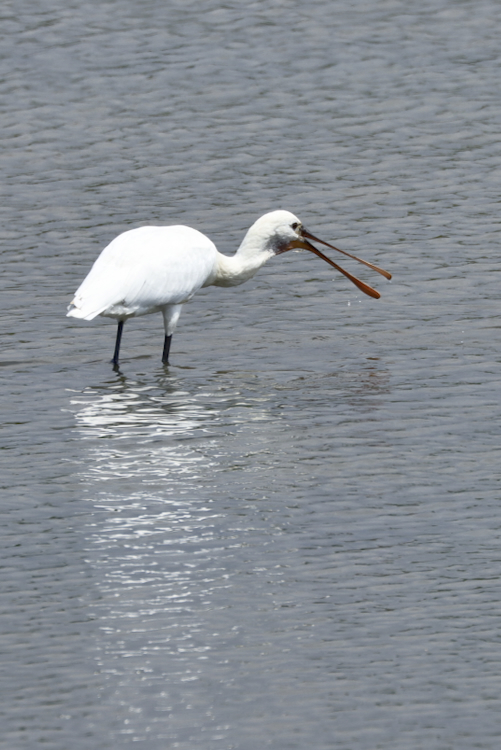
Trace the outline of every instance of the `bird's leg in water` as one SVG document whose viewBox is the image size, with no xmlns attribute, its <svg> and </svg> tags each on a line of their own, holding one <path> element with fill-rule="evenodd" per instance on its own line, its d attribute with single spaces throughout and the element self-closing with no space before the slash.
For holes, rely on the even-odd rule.
<svg viewBox="0 0 501 750">
<path fill-rule="evenodd" d="M 182 304 L 176 304 L 174 305 L 168 305 L 163 308 L 162 311 L 164 322 L 165 337 L 162 358 L 163 365 L 169 365 L 169 356 L 172 338 L 174 332 L 182 309 Z"/>
<path fill-rule="evenodd" d="M 163 352 L 162 356 L 162 360 L 163 364 L 169 364 L 169 354 L 172 337 L 172 333 L 171 335 L 165 335 Z"/>
<path fill-rule="evenodd" d="M 112 360 L 113 368 L 115 371 L 119 369 L 119 354 L 122 335 L 124 322 L 123 320 L 118 321 L 118 326 L 115 347 L 113 358 Z"/>
</svg>

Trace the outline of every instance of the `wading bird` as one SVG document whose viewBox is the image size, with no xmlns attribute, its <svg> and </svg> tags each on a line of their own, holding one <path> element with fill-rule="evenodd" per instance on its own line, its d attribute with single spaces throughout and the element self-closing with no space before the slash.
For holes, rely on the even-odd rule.
<svg viewBox="0 0 501 750">
<path fill-rule="evenodd" d="M 288 211 L 278 210 L 263 215 L 250 227 L 235 255 L 229 257 L 219 253 L 212 241 L 195 229 L 184 226 L 146 226 L 127 231 L 117 237 L 103 250 L 77 291 L 68 309 L 67 316 L 89 320 L 99 315 L 116 319 L 119 323 L 112 363 L 116 371 L 119 366 L 119 354 L 124 322 L 130 318 L 157 312 L 163 313 L 165 333 L 162 361 L 167 365 L 172 337 L 184 303 L 190 300 L 200 288 L 212 285 L 227 287 L 239 285 L 251 278 L 268 259 L 295 248 L 307 250 L 320 257 L 343 274 L 364 293 L 375 298 L 381 297 L 378 292 L 339 266 L 312 244 L 310 240 L 324 245 L 360 262 L 389 279 L 391 274 L 314 236 L 302 224 L 298 218 Z"/>
</svg>

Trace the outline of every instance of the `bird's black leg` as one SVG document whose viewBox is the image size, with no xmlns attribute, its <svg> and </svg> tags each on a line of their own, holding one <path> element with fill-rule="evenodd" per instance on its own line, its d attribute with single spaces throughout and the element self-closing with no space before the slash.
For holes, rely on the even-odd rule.
<svg viewBox="0 0 501 750">
<path fill-rule="evenodd" d="M 172 337 L 172 333 L 171 335 L 165 335 L 163 352 L 162 356 L 162 360 L 163 364 L 168 364 L 169 354 Z"/>
<path fill-rule="evenodd" d="M 118 321 L 118 326 L 115 347 L 113 358 L 112 360 L 113 368 L 116 372 L 119 368 L 119 354 L 122 335 L 124 322 L 123 320 Z"/>
</svg>

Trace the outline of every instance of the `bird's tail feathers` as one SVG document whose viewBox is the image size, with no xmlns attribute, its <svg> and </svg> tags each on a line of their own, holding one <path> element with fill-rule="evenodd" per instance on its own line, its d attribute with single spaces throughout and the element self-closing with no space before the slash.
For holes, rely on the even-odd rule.
<svg viewBox="0 0 501 750">
<path fill-rule="evenodd" d="M 92 320 L 105 310 L 108 306 L 107 304 L 93 309 L 89 306 L 83 306 L 82 301 L 74 299 L 68 307 L 67 317 L 72 317 L 87 320 Z"/>
</svg>

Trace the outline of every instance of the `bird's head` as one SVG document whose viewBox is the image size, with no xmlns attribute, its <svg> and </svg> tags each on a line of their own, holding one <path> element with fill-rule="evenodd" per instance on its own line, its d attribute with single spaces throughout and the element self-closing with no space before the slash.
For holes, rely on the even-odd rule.
<svg viewBox="0 0 501 750">
<path fill-rule="evenodd" d="M 249 230 L 247 238 L 272 255 L 279 255 L 293 249 L 303 249 L 313 253 L 331 265 L 352 281 L 362 292 L 377 299 L 381 295 L 374 289 L 348 272 L 330 259 L 314 246 L 310 240 L 324 245 L 351 258 L 356 260 L 391 280 L 391 274 L 378 267 L 347 252 L 339 249 L 320 239 L 307 230 L 296 216 L 290 212 L 283 210 L 278 210 L 266 214 L 256 221 Z"/>
</svg>

